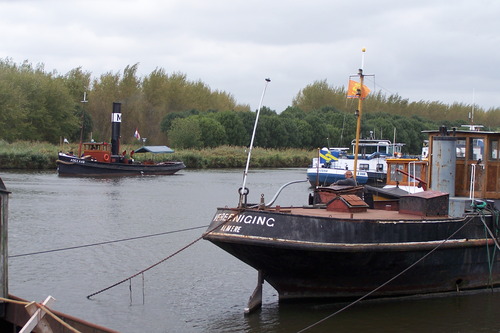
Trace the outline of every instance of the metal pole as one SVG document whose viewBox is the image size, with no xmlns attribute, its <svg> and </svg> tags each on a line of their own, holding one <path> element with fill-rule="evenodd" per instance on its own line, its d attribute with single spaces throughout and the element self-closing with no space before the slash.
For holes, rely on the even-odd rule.
<svg viewBox="0 0 500 333">
<path fill-rule="evenodd" d="M 243 196 L 245 192 L 245 189 L 248 172 L 251 155 L 252 150 L 257 126 L 260 113 L 260 112 L 268 83 L 272 80 L 268 78 L 265 79 L 266 82 L 264 86 L 262 94 L 257 112 L 250 144 L 246 165 L 244 173 L 242 188 L 241 187 L 239 206 L 241 207 L 243 200 Z"/>
</svg>

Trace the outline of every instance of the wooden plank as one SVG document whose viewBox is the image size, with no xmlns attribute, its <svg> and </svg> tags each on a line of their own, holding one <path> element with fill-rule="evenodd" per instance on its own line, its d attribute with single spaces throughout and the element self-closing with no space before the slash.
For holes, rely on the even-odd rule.
<svg viewBox="0 0 500 333">
<path fill-rule="evenodd" d="M 31 317 L 25 325 L 18 333 L 27 333 L 31 332 L 36 327 L 42 333 L 51 333 L 53 332 L 48 322 L 43 317 L 46 313 L 45 311 L 37 307 L 33 302 L 27 305 L 26 304 L 26 309 L 31 316 Z M 50 306 L 56 300 L 52 296 L 48 296 L 42 304 L 45 306 Z"/>
</svg>

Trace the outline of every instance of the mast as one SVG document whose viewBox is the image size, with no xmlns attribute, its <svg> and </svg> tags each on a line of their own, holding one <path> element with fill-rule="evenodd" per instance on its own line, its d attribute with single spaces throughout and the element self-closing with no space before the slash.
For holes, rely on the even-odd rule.
<svg viewBox="0 0 500 333">
<path fill-rule="evenodd" d="M 364 77 L 363 70 L 361 67 L 358 72 L 358 75 L 360 79 L 360 86 L 357 92 L 358 100 L 358 107 L 355 113 L 357 118 L 356 137 L 354 157 L 354 165 L 353 176 L 356 181 L 357 172 L 358 168 L 357 168 L 359 148 L 359 144 L 361 127 L 362 108 L 363 94 L 363 89 Z M 362 50 L 365 52 L 365 49 Z"/>
<path fill-rule="evenodd" d="M 78 153 L 78 157 L 81 157 L 82 143 L 83 139 L 84 121 L 85 118 L 84 117 L 85 107 L 84 109 L 85 103 L 89 102 L 88 101 L 86 98 L 86 92 L 84 92 L 84 96 L 82 102 L 81 100 L 82 105 L 82 109 L 81 124 L 80 138 L 79 145 Z"/>
<path fill-rule="evenodd" d="M 361 128 L 362 108 L 363 104 L 363 100 L 369 92 L 369 91 L 364 85 L 364 79 L 365 75 L 363 74 L 364 60 L 364 55 L 366 51 L 366 48 L 362 48 L 362 54 L 361 67 L 358 71 L 357 75 L 360 80 L 359 87 L 356 92 L 356 96 L 358 99 L 358 107 L 355 113 L 357 118 L 356 137 L 354 157 L 354 165 L 353 176 L 356 181 L 357 172 L 358 168 L 357 169 L 359 149 L 359 144 Z M 366 88 L 368 91 L 365 93 Z"/>
</svg>

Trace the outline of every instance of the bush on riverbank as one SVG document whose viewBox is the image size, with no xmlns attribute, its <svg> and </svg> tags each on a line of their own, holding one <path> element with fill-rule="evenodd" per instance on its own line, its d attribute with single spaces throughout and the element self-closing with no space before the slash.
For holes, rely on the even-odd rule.
<svg viewBox="0 0 500 333">
<path fill-rule="evenodd" d="M 23 169 L 36 170 L 51 169 L 55 168 L 55 161 L 57 158 L 57 153 L 58 151 L 57 146 L 45 143 L 22 141 L 10 144 L 0 139 L 0 169 Z"/>
<path fill-rule="evenodd" d="M 248 154 L 248 148 L 244 147 L 222 146 L 213 149 L 191 150 L 178 150 L 172 155 L 172 159 L 182 160 L 188 168 L 245 168 Z M 307 167 L 310 163 L 312 158 L 316 153 L 313 151 L 309 151 L 297 149 L 287 149 L 283 150 L 271 149 L 253 148 L 250 164 L 251 168 L 275 168 L 298 167 Z"/>
<path fill-rule="evenodd" d="M 249 149 L 245 147 L 222 146 L 212 149 L 190 150 L 177 150 L 172 154 L 134 154 L 135 160 L 152 159 L 156 161 L 169 160 L 182 160 L 188 168 L 196 169 L 213 168 L 245 168 Z M 0 141 L 0 169 L 50 170 L 56 168 L 57 153 L 62 150 L 61 147 L 41 142 L 33 142 L 21 141 L 10 144 L 4 141 Z M 253 148 L 250 164 L 250 168 L 276 168 L 299 167 L 307 167 L 312 159 L 316 154 L 316 150 L 286 149 L 282 150 Z M 139 148 L 129 145 L 123 145 L 121 149 L 129 151 Z M 78 147 L 64 147 L 64 150 L 70 150 L 77 151 Z"/>
</svg>

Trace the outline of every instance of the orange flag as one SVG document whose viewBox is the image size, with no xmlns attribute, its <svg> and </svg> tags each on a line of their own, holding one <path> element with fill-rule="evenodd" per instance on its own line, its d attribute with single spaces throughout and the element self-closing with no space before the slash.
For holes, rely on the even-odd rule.
<svg viewBox="0 0 500 333">
<path fill-rule="evenodd" d="M 358 82 L 349 79 L 349 83 L 347 93 L 347 98 L 357 98 L 362 97 L 360 98 L 365 99 L 367 97 L 370 92 L 370 89 L 366 86 L 364 84 L 361 92 L 361 84 Z"/>
</svg>

